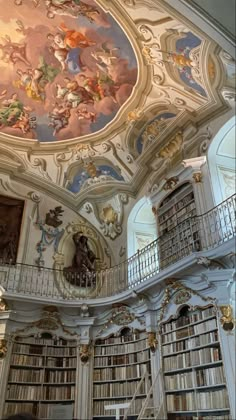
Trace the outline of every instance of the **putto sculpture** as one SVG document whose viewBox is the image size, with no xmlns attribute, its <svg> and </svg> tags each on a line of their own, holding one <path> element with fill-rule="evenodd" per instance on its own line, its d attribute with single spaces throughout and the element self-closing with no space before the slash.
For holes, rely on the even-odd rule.
<svg viewBox="0 0 236 420">
<path fill-rule="evenodd" d="M 90 248 L 88 244 L 88 238 L 80 232 L 76 232 L 72 237 L 75 245 L 75 253 L 72 262 L 72 266 L 64 268 L 63 273 L 66 280 L 75 285 L 81 287 L 90 287 L 95 286 L 96 282 L 95 265 L 96 259 L 97 259 L 94 253 Z"/>
</svg>

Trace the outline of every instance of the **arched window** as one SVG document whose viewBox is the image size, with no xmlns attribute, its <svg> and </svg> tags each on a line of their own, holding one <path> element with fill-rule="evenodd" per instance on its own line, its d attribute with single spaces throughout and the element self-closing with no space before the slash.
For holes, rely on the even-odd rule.
<svg viewBox="0 0 236 420">
<path fill-rule="evenodd" d="M 144 197 L 136 203 L 131 212 L 128 219 L 127 232 L 127 239 L 128 257 L 130 257 L 153 241 L 157 238 L 156 222 L 155 217 L 152 211 L 152 207 L 150 202 Z"/>
<path fill-rule="evenodd" d="M 209 148 L 208 155 L 208 163 L 209 169 L 215 204 L 218 204 L 235 193 L 235 168 L 236 164 L 235 151 L 235 131 L 236 119 L 234 116 L 219 130 Z"/>
</svg>

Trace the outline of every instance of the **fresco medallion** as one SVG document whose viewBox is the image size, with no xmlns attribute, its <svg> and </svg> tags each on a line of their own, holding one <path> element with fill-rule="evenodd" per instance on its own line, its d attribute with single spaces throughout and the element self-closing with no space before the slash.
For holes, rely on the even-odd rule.
<svg viewBox="0 0 236 420">
<path fill-rule="evenodd" d="M 94 133 L 106 127 L 115 117 L 120 108 L 130 97 L 137 79 L 137 63 L 133 49 L 127 37 L 119 25 L 109 13 L 105 13 L 96 1 L 90 0 L 0 0 L 1 15 L 0 20 L 0 69 L 1 73 L 0 94 L 0 131 L 11 136 L 26 139 L 33 139 L 43 142 L 52 142 L 77 138 Z"/>
</svg>

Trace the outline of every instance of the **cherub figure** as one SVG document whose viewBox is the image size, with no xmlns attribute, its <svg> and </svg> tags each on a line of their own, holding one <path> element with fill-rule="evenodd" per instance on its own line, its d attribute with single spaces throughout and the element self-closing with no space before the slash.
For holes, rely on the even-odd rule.
<svg viewBox="0 0 236 420">
<path fill-rule="evenodd" d="M 69 16 L 73 18 L 77 18 L 79 16 L 83 16 L 89 19 L 90 23 L 94 21 L 94 16 L 100 14 L 98 10 L 92 6 L 87 4 L 80 0 L 45 0 L 45 4 L 47 9 L 47 18 L 53 19 L 56 15 Z"/>
<path fill-rule="evenodd" d="M 119 59 L 116 52 L 117 50 L 118 52 L 119 48 L 109 48 L 107 47 L 107 43 L 103 43 L 100 50 L 96 50 L 92 52 L 91 53 L 92 57 L 99 63 L 97 64 L 102 64 L 107 67 L 116 64 Z"/>
<path fill-rule="evenodd" d="M 52 127 L 54 128 L 53 134 L 54 136 L 62 129 L 68 126 L 71 113 L 71 106 L 67 101 L 65 104 L 61 104 L 55 103 L 55 105 L 52 112 L 49 113 L 49 116 L 50 122 L 47 126 Z"/>
<path fill-rule="evenodd" d="M 2 51 L 2 60 L 7 63 L 13 63 L 14 65 L 18 62 L 24 63 L 25 65 L 29 66 L 31 65 L 27 58 L 26 51 L 26 43 L 18 43 L 12 42 L 10 36 L 6 35 L 2 38 L 3 44 L 0 44 L 0 48 Z"/>
<path fill-rule="evenodd" d="M 79 120 L 84 119 L 88 120 L 92 122 L 95 122 L 96 118 L 96 113 L 89 111 L 88 111 L 86 107 L 84 107 L 82 108 L 77 110 L 77 115 Z"/>
</svg>

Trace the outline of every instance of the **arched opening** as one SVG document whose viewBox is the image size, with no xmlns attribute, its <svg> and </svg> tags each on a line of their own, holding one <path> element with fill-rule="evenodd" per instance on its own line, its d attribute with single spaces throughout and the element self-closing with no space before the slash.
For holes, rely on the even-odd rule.
<svg viewBox="0 0 236 420">
<path fill-rule="evenodd" d="M 145 196 L 136 203 L 131 212 L 128 219 L 127 232 L 127 241 L 128 257 L 130 257 L 156 239 L 157 237 L 156 221 L 153 213 L 151 204 Z"/>
<path fill-rule="evenodd" d="M 235 168 L 236 164 L 235 149 L 235 132 L 236 118 L 233 117 L 219 130 L 209 148 L 208 155 L 208 161 L 210 176 L 213 192 L 214 200 L 216 205 L 223 201 L 235 193 Z"/>
</svg>

